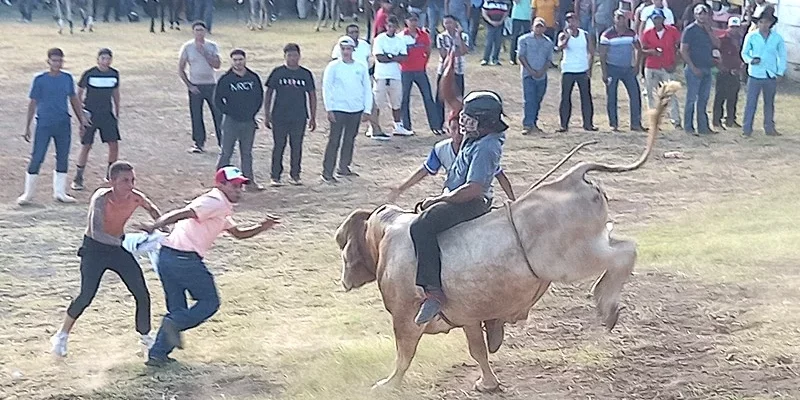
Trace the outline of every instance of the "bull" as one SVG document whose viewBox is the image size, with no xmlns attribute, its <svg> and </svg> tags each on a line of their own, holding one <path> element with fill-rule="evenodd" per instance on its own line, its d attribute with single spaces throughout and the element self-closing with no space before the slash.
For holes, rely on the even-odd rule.
<svg viewBox="0 0 800 400">
<path fill-rule="evenodd" d="M 513 322 L 526 319 L 530 310 L 544 294 L 552 282 L 570 282 L 596 277 L 592 291 L 598 311 L 607 330 L 611 332 L 618 320 L 620 293 L 633 270 L 637 255 L 635 241 L 612 238 L 608 211 L 608 200 L 601 188 L 586 177 L 589 172 L 621 173 L 639 169 L 649 157 L 657 137 L 663 112 L 670 98 L 681 87 L 675 81 L 659 88 L 657 109 L 652 113 L 646 146 L 638 159 L 627 165 L 580 162 L 554 181 L 542 183 L 586 143 L 574 149 L 518 199 L 475 219 L 458 225 L 440 235 L 443 290 L 449 298 L 438 317 L 423 325 L 415 325 L 414 318 L 424 297 L 422 289 L 415 286 L 416 260 L 409 229 L 417 215 L 393 205 L 384 205 L 371 212 L 360 210 L 351 212 L 334 234 L 342 256 L 342 285 L 347 292 L 376 280 L 386 309 L 391 314 L 396 347 L 395 368 L 388 377 L 376 383 L 376 387 L 399 386 L 415 354 L 422 334 L 446 333 L 457 327 L 464 329 L 471 357 L 479 364 L 480 376 L 474 385 L 479 392 L 499 389 L 499 381 L 488 361 L 487 340 L 497 342 L 498 338 L 484 338 L 483 323 L 489 321 Z"/>
</svg>

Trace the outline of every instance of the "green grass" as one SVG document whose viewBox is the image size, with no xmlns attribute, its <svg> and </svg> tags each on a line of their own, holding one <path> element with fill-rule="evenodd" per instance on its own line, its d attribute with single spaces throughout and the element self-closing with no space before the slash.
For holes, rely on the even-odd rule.
<svg viewBox="0 0 800 400">
<path fill-rule="evenodd" d="M 742 198 L 701 205 L 672 221 L 651 224 L 648 228 L 636 235 L 641 251 L 639 264 L 658 270 L 683 272 L 708 281 L 734 282 L 742 280 L 757 280 L 765 274 L 774 275 L 797 275 L 797 262 L 800 258 L 800 224 L 800 209 L 797 205 L 797 199 L 800 195 L 800 184 L 789 184 L 758 195 L 743 194 Z"/>
</svg>

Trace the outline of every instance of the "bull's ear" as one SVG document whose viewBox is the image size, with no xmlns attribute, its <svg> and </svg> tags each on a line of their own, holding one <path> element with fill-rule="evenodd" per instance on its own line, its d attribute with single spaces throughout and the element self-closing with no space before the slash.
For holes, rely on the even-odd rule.
<svg viewBox="0 0 800 400">
<path fill-rule="evenodd" d="M 370 213 L 362 211 L 357 211 L 350 214 L 336 232 L 336 239 L 343 254 L 345 265 L 344 278 L 348 287 L 356 288 L 375 280 L 376 262 L 367 244 L 366 235 L 367 220 L 369 217 Z"/>
</svg>

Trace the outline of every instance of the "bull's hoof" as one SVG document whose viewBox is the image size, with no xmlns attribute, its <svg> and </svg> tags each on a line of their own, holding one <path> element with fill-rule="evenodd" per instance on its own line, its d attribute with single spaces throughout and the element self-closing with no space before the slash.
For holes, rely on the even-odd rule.
<svg viewBox="0 0 800 400">
<path fill-rule="evenodd" d="M 482 377 L 475 382 L 474 387 L 475 390 L 482 393 L 489 393 L 496 392 L 500 391 L 500 386 L 499 382 L 495 381 L 494 382 L 484 383 Z"/>
<path fill-rule="evenodd" d="M 396 383 L 391 381 L 388 377 L 377 382 L 373 385 L 371 389 L 374 390 L 388 390 L 393 389 L 397 387 Z"/>
<path fill-rule="evenodd" d="M 614 328 L 618 320 L 620 311 L 619 307 L 614 307 L 606 316 L 604 323 L 605 327 L 608 332 L 611 332 Z"/>
</svg>

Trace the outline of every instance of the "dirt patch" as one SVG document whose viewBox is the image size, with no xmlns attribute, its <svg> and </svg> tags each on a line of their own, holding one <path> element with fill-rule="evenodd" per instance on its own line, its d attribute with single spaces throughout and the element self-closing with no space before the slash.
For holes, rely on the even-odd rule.
<svg viewBox="0 0 800 400">
<path fill-rule="evenodd" d="M 743 318 L 760 302 L 755 289 L 737 285 L 704 285 L 675 276 L 649 272 L 636 275 L 625 290 L 624 309 L 618 326 L 610 335 L 601 328 L 591 305 L 580 300 L 588 294 L 589 286 L 556 286 L 531 313 L 525 327 L 509 327 L 505 342 L 506 350 L 501 350 L 493 363 L 506 392 L 482 398 L 535 398 L 628 399 L 632 398 L 663 399 L 749 398 L 759 396 L 770 398 L 794 398 L 800 395 L 797 383 L 800 378 L 792 363 L 798 359 L 798 354 L 768 359 L 736 350 L 731 335 L 754 327 Z M 439 383 L 440 391 L 431 398 L 460 399 L 475 398 L 476 392 L 453 390 L 448 388 L 469 388 L 477 377 L 476 365 L 464 364 L 453 367 L 449 377 Z"/>
</svg>

